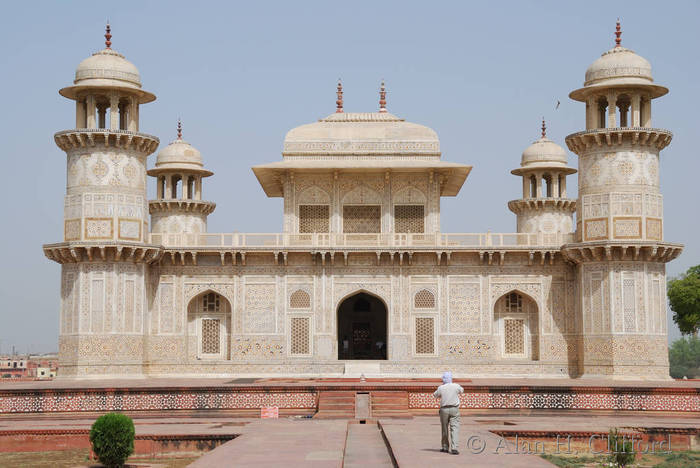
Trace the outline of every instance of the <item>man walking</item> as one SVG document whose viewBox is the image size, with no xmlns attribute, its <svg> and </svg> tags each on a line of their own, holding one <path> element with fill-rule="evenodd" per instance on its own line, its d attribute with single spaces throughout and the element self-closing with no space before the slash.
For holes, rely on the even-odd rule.
<svg viewBox="0 0 700 468">
<path fill-rule="evenodd" d="M 446 370 L 442 377 L 443 384 L 434 392 L 434 396 L 440 399 L 440 408 L 439 412 L 441 424 L 442 434 L 441 442 L 442 446 L 441 451 L 450 453 L 454 455 L 460 454 L 458 450 L 460 417 L 459 410 L 459 394 L 463 393 L 464 389 L 458 384 L 452 382 L 452 373 Z"/>
</svg>

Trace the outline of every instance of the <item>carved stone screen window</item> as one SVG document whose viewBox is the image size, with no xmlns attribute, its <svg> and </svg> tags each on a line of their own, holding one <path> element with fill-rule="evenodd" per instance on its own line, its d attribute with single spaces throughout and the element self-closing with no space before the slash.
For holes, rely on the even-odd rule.
<svg viewBox="0 0 700 468">
<path fill-rule="evenodd" d="M 329 232 L 329 205 L 299 205 L 299 233 L 325 233 Z"/>
<path fill-rule="evenodd" d="M 415 294 L 414 299 L 414 308 L 426 308 L 430 309 L 435 308 L 435 297 L 432 292 L 426 289 L 422 289 Z"/>
<path fill-rule="evenodd" d="M 293 292 L 290 297 L 290 308 L 310 308 L 311 305 L 310 300 L 310 295 L 305 291 L 300 289 Z"/>
<path fill-rule="evenodd" d="M 343 205 L 343 233 L 381 233 L 381 207 L 378 205 Z"/>
<path fill-rule="evenodd" d="M 205 312 L 220 312 L 221 303 L 220 296 L 217 294 L 212 292 L 207 294 L 203 296 L 202 301 L 202 310 Z"/>
<path fill-rule="evenodd" d="M 525 325 L 523 319 L 504 319 L 504 354 L 509 355 L 525 355 Z"/>
<path fill-rule="evenodd" d="M 396 205 L 394 208 L 394 218 L 395 232 L 400 233 L 424 233 L 424 205 Z"/>
<path fill-rule="evenodd" d="M 218 319 L 204 318 L 201 320 L 202 332 L 201 338 L 202 342 L 201 345 L 202 354 L 220 354 L 221 339 L 220 341 L 221 321 Z"/>
<path fill-rule="evenodd" d="M 415 350 L 416 354 L 434 354 L 434 319 L 427 317 L 417 317 L 415 323 Z"/>
<path fill-rule="evenodd" d="M 310 319 L 305 317 L 293 317 L 291 320 L 291 341 L 290 346 L 291 350 L 291 354 L 304 354 L 302 355 L 310 354 L 310 342 L 309 338 L 310 324 L 309 326 Z"/>
<path fill-rule="evenodd" d="M 523 300 L 521 295 L 516 293 L 511 293 L 506 296 L 505 306 L 506 304 L 506 311 L 509 313 L 523 313 Z"/>
</svg>

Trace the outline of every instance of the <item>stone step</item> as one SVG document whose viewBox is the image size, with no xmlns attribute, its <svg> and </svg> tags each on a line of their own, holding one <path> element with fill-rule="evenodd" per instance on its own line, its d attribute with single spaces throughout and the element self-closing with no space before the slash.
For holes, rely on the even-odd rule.
<svg viewBox="0 0 700 468">
<path fill-rule="evenodd" d="M 351 391 L 323 391 L 319 393 L 318 410 L 314 417 L 317 419 L 351 419 L 355 417 L 355 392 Z"/>
<path fill-rule="evenodd" d="M 404 391 L 373 391 L 371 394 L 372 416 L 376 418 L 380 417 L 403 418 L 412 418 L 409 408 L 408 399 L 408 392 Z"/>
</svg>

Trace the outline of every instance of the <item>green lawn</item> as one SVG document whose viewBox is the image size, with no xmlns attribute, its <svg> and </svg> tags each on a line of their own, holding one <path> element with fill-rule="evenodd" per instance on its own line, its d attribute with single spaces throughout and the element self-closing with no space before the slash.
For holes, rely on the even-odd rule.
<svg viewBox="0 0 700 468">
<path fill-rule="evenodd" d="M 696 451 L 686 451 L 683 452 L 645 454 L 637 458 L 632 466 L 662 468 L 679 468 L 700 467 L 700 452 Z M 606 466 L 607 458 L 605 455 L 590 456 L 559 455 L 543 454 L 541 457 L 561 468 L 588 468 Z"/>
<path fill-rule="evenodd" d="M 89 460 L 90 449 L 73 449 L 71 450 L 36 452 L 28 452 L 0 453 L 0 465 L 4 468 L 30 468 L 39 467 L 44 468 L 55 467 L 57 468 L 95 465 L 97 462 Z M 184 468 L 198 458 L 198 456 L 181 456 L 183 457 L 172 456 L 154 459 L 141 456 L 133 456 L 127 461 L 133 463 L 152 463 L 171 468 Z"/>
</svg>

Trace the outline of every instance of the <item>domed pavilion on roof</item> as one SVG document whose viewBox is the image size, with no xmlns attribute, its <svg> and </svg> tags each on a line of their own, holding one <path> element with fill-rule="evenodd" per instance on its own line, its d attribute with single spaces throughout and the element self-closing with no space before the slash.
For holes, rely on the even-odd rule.
<svg viewBox="0 0 700 468">
<path fill-rule="evenodd" d="M 515 233 L 444 233 L 440 226 L 441 198 L 458 196 L 472 166 L 443 160 L 437 133 L 429 127 L 404 120 L 388 111 L 386 87 L 381 83 L 377 112 L 345 113 L 340 81 L 334 114 L 290 130 L 283 141 L 281 160 L 252 167 L 266 196 L 283 198 L 282 233 L 246 233 L 256 222 L 236 220 L 229 233 L 208 233 L 206 220 L 216 204 L 203 198 L 202 180 L 210 176 L 200 152 L 183 138 L 179 122 L 177 138 L 159 151 L 154 166 L 147 170 L 147 157 L 155 152 L 160 140 L 139 130 L 139 106 L 156 98 L 142 88 L 138 69 L 112 48 L 109 27 L 104 48 L 79 64 L 73 84 L 59 92 L 76 103 L 76 128 L 57 132 L 55 142 L 67 154 L 67 184 L 62 242 L 44 245 L 45 256 L 61 264 L 60 378 L 215 376 L 433 376 L 448 366 L 457 377 L 602 377 L 645 379 L 668 379 L 665 289 L 665 263 L 680 255 L 682 246 L 664 241 L 662 197 L 659 188 L 659 151 L 670 143 L 672 133 L 651 126 L 651 101 L 668 91 L 653 81 L 649 62 L 621 45 L 619 24 L 616 45 L 588 67 L 583 87 L 572 92 L 570 98 L 586 103 L 586 130 L 566 136 L 566 147 L 578 156 L 578 195 L 567 192 L 567 177 L 575 173 L 565 149 L 547 136 L 543 120 L 542 136 L 523 151 L 519 167 L 510 172 L 522 179 L 522 197 L 507 203 L 518 219 Z M 156 181 L 155 199 L 147 200 L 147 175 Z"/>
</svg>

